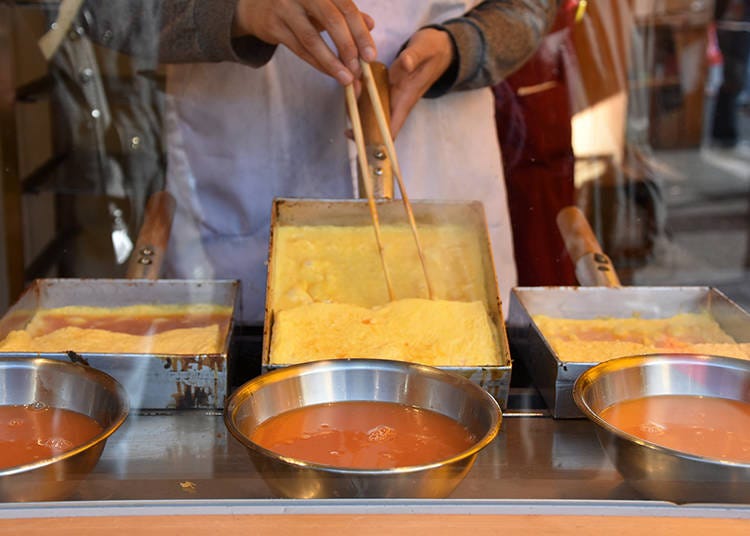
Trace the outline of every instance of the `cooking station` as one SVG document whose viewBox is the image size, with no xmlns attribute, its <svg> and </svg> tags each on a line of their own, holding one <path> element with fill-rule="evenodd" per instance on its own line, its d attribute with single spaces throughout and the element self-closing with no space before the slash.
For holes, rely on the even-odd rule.
<svg viewBox="0 0 750 536">
<path fill-rule="evenodd" d="M 583 316 L 592 309 L 615 316 L 621 304 L 652 303 L 654 294 L 663 291 L 657 306 L 670 314 L 684 310 L 708 310 L 743 341 L 748 315 L 724 296 L 708 288 L 658 289 L 556 288 L 515 289 L 507 326 L 509 351 L 503 338 L 502 355 L 513 357 L 512 383 L 509 360 L 501 374 L 491 374 L 489 384 L 482 369 L 472 370 L 465 376 L 491 391 L 504 408 L 500 434 L 478 455 L 470 471 L 450 495 L 441 499 L 386 498 L 324 499 L 287 499 L 274 494 L 267 478 L 255 469 L 244 446 L 227 432 L 220 400 L 247 380 L 267 371 L 268 328 L 234 325 L 231 334 L 211 363 L 221 363 L 215 367 L 193 366 L 194 357 L 176 368 L 158 356 L 93 356 L 105 363 L 127 364 L 122 380 L 131 392 L 137 388 L 138 375 L 128 373 L 147 362 L 144 379 L 159 388 L 140 387 L 163 396 L 147 410 L 135 400 L 126 421 L 109 439 L 98 463 L 63 501 L 0 504 L 3 517 L 16 518 L 207 515 L 212 514 L 444 514 L 529 515 L 637 516 L 643 518 L 696 518 L 750 519 L 750 504 L 728 501 L 680 504 L 647 498 L 626 483 L 598 441 L 594 423 L 571 412 L 570 390 L 575 379 L 533 327 L 532 315 L 542 310 L 570 309 Z M 57 281 L 39 285 L 40 291 L 28 294 L 35 304 L 21 311 L 34 309 L 37 300 L 50 299 L 46 289 L 77 285 L 76 298 L 98 300 L 104 289 L 126 288 L 128 297 L 134 290 L 148 296 L 165 286 L 185 286 L 190 296 L 206 294 L 200 300 L 232 305 L 236 289 L 229 283 L 125 282 Z M 173 409 L 171 393 L 181 383 L 213 386 L 210 404 L 190 409 Z M 605 297 L 619 292 L 620 301 Z M 501 315 L 498 322 L 505 336 Z M 119 375 L 119 366 L 110 371 Z"/>
<path fill-rule="evenodd" d="M 81 485 L 72 501 L 131 500 L 269 500 L 275 497 L 250 462 L 245 448 L 228 434 L 219 412 L 194 410 L 173 412 L 132 414 L 125 425 L 111 438 L 97 467 Z M 607 459 L 594 434 L 593 426 L 583 419 L 561 421 L 550 418 L 544 410 L 511 410 L 505 415 L 498 438 L 480 454 L 468 475 L 446 501 L 483 500 L 531 500 L 620 501 L 641 500 L 636 492 L 628 488 Z"/>
<path fill-rule="evenodd" d="M 451 527 L 468 527 L 482 519 L 494 528 L 518 518 L 524 527 L 574 527 L 573 520 L 622 527 L 625 521 L 633 530 L 674 526 L 684 530 L 721 525 L 731 533 L 741 534 L 750 519 L 750 504 L 703 503 L 681 504 L 644 499 L 624 481 L 598 442 L 593 424 L 588 419 L 554 419 L 537 389 L 529 384 L 528 372 L 517 366 L 498 437 L 479 454 L 471 470 L 451 495 L 443 499 L 287 499 L 274 496 L 263 477 L 255 470 L 244 447 L 228 433 L 220 409 L 133 410 L 123 426 L 111 436 L 96 467 L 66 501 L 0 504 L 0 526 L 17 527 L 21 520 L 33 528 L 58 523 L 65 517 L 67 526 L 106 529 L 117 519 L 117 526 L 131 532 L 141 526 L 169 528 L 202 526 L 210 520 L 236 530 L 252 525 L 261 533 L 309 526 L 314 518 L 322 529 L 374 515 L 381 525 L 408 518 L 413 525 L 446 531 Z M 235 327 L 231 350 L 260 356 L 262 334 L 258 328 Z M 260 373 L 260 357 L 247 362 L 240 375 Z"/>
<path fill-rule="evenodd" d="M 586 419 L 552 419 L 547 410 L 530 407 L 506 410 L 499 437 L 480 453 L 471 471 L 449 498 L 436 500 L 388 499 L 289 500 L 274 497 L 262 478 L 254 469 L 243 446 L 227 433 L 219 411 L 194 410 L 132 413 L 122 428 L 111 437 L 97 466 L 71 498 L 63 502 L 20 504 L 5 503 L 0 508 L 5 514 L 31 517 L 83 515 L 134 515 L 157 511 L 171 515 L 183 513 L 349 513 L 413 513 L 554 514 L 617 515 L 750 518 L 750 504 L 678 504 L 645 500 L 624 482 L 605 455 L 594 434 L 594 426 Z M 512 405 L 536 405 L 540 400 L 530 389 L 512 389 L 510 401 Z"/>
</svg>

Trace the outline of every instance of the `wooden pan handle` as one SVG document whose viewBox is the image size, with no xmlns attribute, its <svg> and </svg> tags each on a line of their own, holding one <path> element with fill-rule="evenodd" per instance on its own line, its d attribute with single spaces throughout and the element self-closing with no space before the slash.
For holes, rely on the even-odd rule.
<svg viewBox="0 0 750 536">
<path fill-rule="evenodd" d="M 364 138 L 368 164 L 373 180 L 373 191 L 374 197 L 392 199 L 394 190 L 392 166 L 388 158 L 384 140 L 380 131 L 372 102 L 364 86 L 358 101 L 358 105 Z M 382 104 L 384 109 L 390 111 L 390 94 L 388 72 L 387 67 L 382 63 L 374 62 L 370 64 Z M 360 197 L 365 197 L 365 191 L 362 177 L 360 172 L 359 181 Z M 389 122 L 391 115 L 387 115 Z"/>
<path fill-rule="evenodd" d="M 560 210 L 556 218 L 557 224 L 568 252 L 575 266 L 575 271 L 579 284 L 587 286 L 597 286 L 620 287 L 620 282 L 610 259 L 603 251 L 584 213 L 577 206 L 569 206 Z"/>
<path fill-rule="evenodd" d="M 574 263 L 588 253 L 604 253 L 584 213 L 577 206 L 569 206 L 560 210 L 556 218 L 557 224 L 569 255 Z"/>
<path fill-rule="evenodd" d="M 130 258 L 126 274 L 128 279 L 158 279 L 161 270 L 170 234 L 175 208 L 175 201 L 172 195 L 165 191 L 160 191 L 153 194 L 149 199 L 143 221 L 134 250 Z"/>
</svg>

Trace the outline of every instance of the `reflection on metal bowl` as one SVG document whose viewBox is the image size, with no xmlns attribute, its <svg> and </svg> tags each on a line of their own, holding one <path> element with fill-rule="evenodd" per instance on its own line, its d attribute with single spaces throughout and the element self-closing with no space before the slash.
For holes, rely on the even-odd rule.
<svg viewBox="0 0 750 536">
<path fill-rule="evenodd" d="M 229 398 L 224 411 L 225 424 L 232 435 L 246 447 L 256 468 L 273 490 L 281 496 L 300 498 L 365 497 L 400 497 L 431 498 L 444 497 L 451 493 L 469 471 L 479 451 L 489 444 L 499 432 L 501 417 L 500 407 L 492 396 L 476 384 L 454 373 L 426 366 L 396 361 L 368 359 L 340 359 L 306 363 L 282 368 L 260 376 L 243 385 Z M 452 418 L 467 428 L 476 439 L 472 447 L 452 458 L 428 465 L 368 470 L 321 465 L 283 457 L 254 443 L 238 427 L 239 422 L 250 422 L 254 427 L 271 417 L 299 407 L 341 401 L 375 401 L 392 402 L 437 412 Z"/>
<path fill-rule="evenodd" d="M 69 497 L 83 478 L 89 473 L 98 462 L 107 440 L 124 421 L 128 413 L 128 399 L 123 387 L 108 375 L 85 365 L 41 358 L 6 357 L 0 359 L 0 405 L 21 405 L 40 404 L 50 407 L 72 410 L 96 420 L 103 430 L 88 442 L 48 459 L 0 470 L 0 501 L 30 501 L 59 500 Z"/>
<path fill-rule="evenodd" d="M 598 437 L 603 447 L 626 482 L 647 498 L 681 503 L 692 502 L 750 502 L 750 464 L 719 460 L 690 454 L 657 445 L 624 432 L 603 420 L 600 415 L 603 410 L 618 402 L 659 395 L 684 395 L 720 398 L 750 403 L 750 361 L 705 355 L 671 354 L 660 354 L 619 358 L 604 362 L 591 368 L 581 375 L 574 385 L 573 397 L 580 410 L 595 424 Z"/>
</svg>

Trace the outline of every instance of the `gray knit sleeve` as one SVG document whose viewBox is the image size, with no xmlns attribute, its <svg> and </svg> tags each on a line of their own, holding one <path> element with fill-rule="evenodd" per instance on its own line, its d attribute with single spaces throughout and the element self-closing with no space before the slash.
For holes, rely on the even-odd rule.
<svg viewBox="0 0 750 536">
<path fill-rule="evenodd" d="M 84 6 L 83 15 L 89 34 L 95 41 L 125 53 L 141 57 L 153 57 L 164 63 L 236 61 L 259 67 L 269 61 L 276 47 L 250 37 L 231 39 L 231 28 L 237 0 L 107 0 L 87 0 Z"/>
<path fill-rule="evenodd" d="M 457 56 L 452 75 L 439 81 L 438 87 L 432 87 L 431 97 L 449 91 L 471 89 L 494 85 L 518 68 L 534 53 L 542 38 L 554 21 L 558 0 L 488 0 L 481 3 L 462 17 L 446 21 L 436 27 L 448 32 L 452 39 Z"/>
<path fill-rule="evenodd" d="M 123 52 L 139 56 L 154 56 L 164 63 L 234 61 L 260 67 L 271 59 L 276 47 L 252 37 L 230 38 L 236 0 L 109 0 L 87 0 L 84 10 L 89 33 L 94 40 Z M 462 17 L 446 21 L 436 26 L 450 34 L 455 47 L 457 62 L 450 76 L 441 80 L 437 93 L 494 85 L 522 64 L 533 52 L 554 18 L 557 0 L 486 0 Z"/>
</svg>

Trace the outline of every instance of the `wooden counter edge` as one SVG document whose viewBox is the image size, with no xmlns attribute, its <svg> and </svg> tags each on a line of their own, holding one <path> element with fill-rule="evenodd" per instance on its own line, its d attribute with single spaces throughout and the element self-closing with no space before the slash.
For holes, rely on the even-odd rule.
<svg viewBox="0 0 750 536">
<path fill-rule="evenodd" d="M 152 534 L 214 534 L 240 533 L 257 535 L 316 534 L 354 534 L 361 536 L 390 534 L 429 534 L 433 536 L 463 534 L 523 535 L 552 534 L 557 536 L 589 534 L 628 535 L 659 534 L 664 536 L 714 533 L 726 536 L 750 534 L 750 520 L 719 517 L 715 518 L 703 517 L 542 515 L 396 514 L 391 515 L 377 514 L 298 514 L 284 515 L 242 515 L 106 516 L 43 518 L 17 518 L 0 520 L 0 533 L 25 534 L 106 534 L 110 536 L 121 534 L 137 534 L 141 536 Z"/>
</svg>

